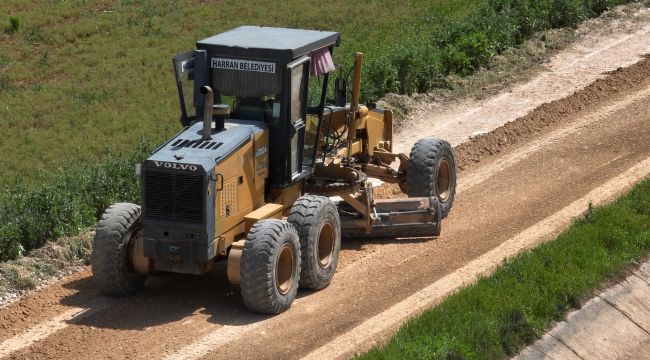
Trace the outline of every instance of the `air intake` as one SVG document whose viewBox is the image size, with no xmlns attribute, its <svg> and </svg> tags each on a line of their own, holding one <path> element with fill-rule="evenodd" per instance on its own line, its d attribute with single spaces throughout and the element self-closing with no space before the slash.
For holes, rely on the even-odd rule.
<svg viewBox="0 0 650 360">
<path fill-rule="evenodd" d="M 146 169 L 144 176 L 143 209 L 145 219 L 163 221 L 200 224 L 204 222 L 204 197 L 203 174 L 197 173 L 166 172 Z"/>
<path fill-rule="evenodd" d="M 182 139 L 178 139 L 172 143 L 173 150 L 183 148 L 196 148 L 210 150 L 216 149 L 224 144 L 220 142 L 208 141 L 204 141 L 200 139 L 192 140 Z"/>
</svg>

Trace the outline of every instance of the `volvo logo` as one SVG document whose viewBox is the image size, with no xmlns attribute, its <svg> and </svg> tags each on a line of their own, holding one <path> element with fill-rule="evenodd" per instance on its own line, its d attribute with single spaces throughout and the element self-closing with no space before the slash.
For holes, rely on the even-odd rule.
<svg viewBox="0 0 650 360">
<path fill-rule="evenodd" d="M 199 168 L 195 165 L 178 163 L 173 163 L 158 161 L 153 161 L 156 166 L 156 167 L 161 168 L 169 169 L 182 170 L 197 171 L 198 169 Z"/>
</svg>

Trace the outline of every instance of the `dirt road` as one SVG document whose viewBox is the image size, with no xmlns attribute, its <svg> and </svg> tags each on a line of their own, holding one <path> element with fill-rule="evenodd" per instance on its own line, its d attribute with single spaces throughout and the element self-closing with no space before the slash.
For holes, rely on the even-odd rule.
<svg viewBox="0 0 650 360">
<path fill-rule="evenodd" d="M 128 299 L 102 297 L 94 288 L 87 271 L 76 274 L 0 310 L 0 357 L 23 358 L 236 358 L 323 358 L 344 357 L 364 349 L 392 332 L 401 322 L 483 272 L 487 272 L 506 257 L 551 237 L 563 228 L 592 201 L 598 203 L 610 200 L 650 172 L 650 58 L 615 72 L 571 96 L 543 105 L 524 117 L 461 145 L 456 149 L 462 170 L 459 176 L 459 192 L 452 213 L 443 224 L 443 235 L 437 239 L 363 242 L 344 242 L 339 270 L 332 285 L 319 292 L 302 291 L 290 311 L 274 317 L 255 315 L 246 311 L 241 302 L 238 288 L 227 285 L 224 267 L 207 277 L 167 275 L 151 278 L 143 292 Z"/>
</svg>

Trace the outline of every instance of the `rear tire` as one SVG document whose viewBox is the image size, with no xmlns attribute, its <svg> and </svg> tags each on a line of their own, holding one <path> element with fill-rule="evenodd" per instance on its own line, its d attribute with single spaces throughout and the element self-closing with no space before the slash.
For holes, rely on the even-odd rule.
<svg viewBox="0 0 650 360">
<path fill-rule="evenodd" d="M 135 272 L 128 258 L 128 249 L 132 239 L 136 237 L 141 230 L 140 216 L 141 212 L 140 206 L 129 203 L 116 203 L 107 208 L 98 223 L 93 243 L 93 250 L 91 256 L 91 267 L 94 278 L 104 294 L 112 296 L 125 296 L 133 294 L 143 287 L 146 277 Z"/>
<path fill-rule="evenodd" d="M 445 218 L 449 213 L 454 201 L 456 186 L 456 163 L 452 148 L 448 142 L 443 140 L 431 138 L 425 138 L 417 141 L 412 148 L 406 175 L 406 189 L 409 197 L 437 197 L 440 203 L 441 213 L 441 218 Z"/>
<path fill-rule="evenodd" d="M 322 289 L 329 285 L 336 271 L 340 251 L 341 235 L 341 224 L 337 208 L 327 197 L 310 195 L 306 195 L 299 198 L 292 206 L 288 220 L 296 229 L 299 236 L 302 256 L 300 279 L 300 287 L 307 289 Z"/>
<path fill-rule="evenodd" d="M 259 220 L 253 225 L 248 234 L 241 257 L 240 278 L 240 284 L 243 302 L 248 309 L 255 312 L 269 314 L 278 314 L 288 309 L 295 298 L 298 287 L 300 272 L 300 245 L 296 231 L 292 225 L 285 221 L 274 219 Z"/>
</svg>

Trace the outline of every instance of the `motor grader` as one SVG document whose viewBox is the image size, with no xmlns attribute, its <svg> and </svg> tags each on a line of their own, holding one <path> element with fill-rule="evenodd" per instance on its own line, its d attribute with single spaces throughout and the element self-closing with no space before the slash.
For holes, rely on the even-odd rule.
<svg viewBox="0 0 650 360">
<path fill-rule="evenodd" d="M 330 284 L 337 267 L 342 238 L 417 237 L 440 235 L 441 220 L 449 213 L 455 196 L 456 168 L 453 152 L 446 141 L 428 138 L 416 142 L 409 156 L 393 153 L 393 112 L 359 104 L 362 54 L 355 55 L 351 91 L 345 78 L 337 78 L 329 88 L 334 68 L 332 53 L 339 44 L 339 32 L 244 26 L 198 41 L 195 50 L 172 57 L 180 104 L 182 130 L 135 167 L 141 181 L 142 206 L 120 202 L 109 207 L 98 222 L 91 259 L 93 276 L 104 293 L 121 297 L 142 289 L 147 275 L 159 272 L 206 274 L 220 261 L 226 261 L 227 280 L 240 286 L 244 305 L 254 312 L 276 314 L 290 308 L 299 287 L 320 290 Z M 409 198 L 375 199 L 372 179 L 397 184 Z"/>
</svg>

